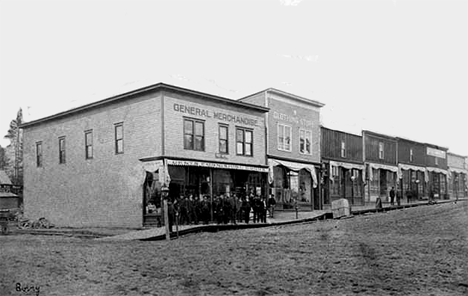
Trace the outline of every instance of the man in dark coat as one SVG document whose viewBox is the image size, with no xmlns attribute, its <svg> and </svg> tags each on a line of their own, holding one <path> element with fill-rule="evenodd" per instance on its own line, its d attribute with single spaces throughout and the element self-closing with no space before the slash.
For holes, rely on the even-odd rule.
<svg viewBox="0 0 468 296">
<path fill-rule="evenodd" d="M 179 220 L 181 226 L 187 223 L 188 219 L 188 204 L 187 197 L 185 197 L 181 196 L 180 204 L 179 206 L 180 222 Z"/>
<path fill-rule="evenodd" d="M 270 218 L 273 218 L 274 216 L 274 212 L 276 204 L 276 201 L 273 195 L 270 195 L 270 198 L 268 200 L 268 208 L 270 212 Z"/>
<path fill-rule="evenodd" d="M 394 205 L 395 196 L 395 192 L 394 187 L 392 187 L 389 193 L 390 197 L 390 201 L 391 205 Z"/>
<path fill-rule="evenodd" d="M 247 225 L 249 223 L 251 207 L 249 201 L 247 199 L 243 199 L 242 204 L 242 212 L 244 220 L 244 221 Z"/>
<path fill-rule="evenodd" d="M 258 196 L 254 196 L 256 197 L 253 197 L 253 202 L 252 206 L 253 210 L 253 222 L 256 223 L 260 222 L 260 202 L 261 202 Z"/>
</svg>

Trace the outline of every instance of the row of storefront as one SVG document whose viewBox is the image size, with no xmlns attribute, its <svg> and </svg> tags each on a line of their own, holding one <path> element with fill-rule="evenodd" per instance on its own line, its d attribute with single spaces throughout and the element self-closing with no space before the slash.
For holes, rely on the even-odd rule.
<svg viewBox="0 0 468 296">
<path fill-rule="evenodd" d="M 380 134 L 366 130 L 362 131 L 362 135 L 355 135 L 322 127 L 322 158 L 324 174 L 322 178 L 324 201 L 324 205 L 330 205 L 331 201 L 341 198 L 349 199 L 350 204 L 361 205 L 374 202 L 379 198 L 385 202 L 390 202 L 390 189 L 394 189 L 396 195 L 406 202 L 416 201 L 422 199 L 442 199 L 459 198 L 468 196 L 468 188 L 466 162 L 467 157 L 447 152 L 448 148 Z"/>
<path fill-rule="evenodd" d="M 150 214 L 149 205 L 161 207 L 161 189 L 167 187 L 171 198 L 207 198 L 211 200 L 219 196 L 237 196 L 244 199 L 253 196 L 274 197 L 279 209 L 294 208 L 312 210 L 320 210 L 330 206 L 333 200 L 346 197 L 354 205 L 374 202 L 378 196 L 388 201 L 388 193 L 393 186 L 402 196 L 445 198 L 466 195 L 466 169 L 463 157 L 448 153 L 446 148 L 412 142 L 367 131 L 356 135 L 320 127 L 320 110 L 322 103 L 275 89 L 268 89 L 238 100 L 234 100 L 160 83 L 42 119 L 24 124 L 25 214 L 31 218 L 46 217 L 58 226 L 126 226 L 137 227 L 145 224 Z M 464 162 L 456 161 L 450 162 L 450 157 L 460 157 Z"/>
</svg>

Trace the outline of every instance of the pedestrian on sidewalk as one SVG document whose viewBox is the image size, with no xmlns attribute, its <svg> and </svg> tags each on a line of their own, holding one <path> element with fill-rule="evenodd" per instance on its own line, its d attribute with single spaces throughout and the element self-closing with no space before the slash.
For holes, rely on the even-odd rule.
<svg viewBox="0 0 468 296">
<path fill-rule="evenodd" d="M 394 205 L 395 195 L 395 191 L 393 185 L 392 187 L 389 194 L 390 196 L 390 201 L 392 206 Z"/>
<path fill-rule="evenodd" d="M 268 200 L 268 207 L 270 214 L 270 218 L 273 218 L 274 216 L 274 212 L 276 204 L 276 200 L 275 200 L 273 195 L 271 194 L 269 199 Z"/>
<path fill-rule="evenodd" d="M 401 192 L 397 192 L 396 197 L 397 205 L 400 206 L 401 202 Z"/>
</svg>

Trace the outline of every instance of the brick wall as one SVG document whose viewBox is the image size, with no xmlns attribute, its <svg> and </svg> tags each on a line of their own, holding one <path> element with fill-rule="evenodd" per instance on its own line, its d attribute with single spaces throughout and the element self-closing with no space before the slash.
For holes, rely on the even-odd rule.
<svg viewBox="0 0 468 296">
<path fill-rule="evenodd" d="M 84 227 L 82 226 L 115 226 L 138 227 L 142 225 L 142 184 L 145 176 L 139 158 L 160 155 L 161 145 L 159 138 L 161 129 L 160 114 L 160 99 L 157 92 L 126 101 L 96 108 L 70 116 L 26 128 L 24 132 L 24 198 L 25 214 L 27 218 L 35 219 L 45 217 L 58 226 Z M 114 124 L 123 121 L 124 139 L 124 153 L 115 155 Z M 93 129 L 93 159 L 85 160 L 85 131 Z M 65 135 L 66 143 L 66 164 L 59 164 L 58 138 Z M 36 164 L 36 141 L 42 141 L 43 159 L 43 166 L 38 168 Z"/>
</svg>

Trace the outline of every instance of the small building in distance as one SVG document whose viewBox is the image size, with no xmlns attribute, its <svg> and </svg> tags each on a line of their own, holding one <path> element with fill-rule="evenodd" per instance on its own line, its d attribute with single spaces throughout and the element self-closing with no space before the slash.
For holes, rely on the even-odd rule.
<svg viewBox="0 0 468 296">
<path fill-rule="evenodd" d="M 448 193 L 447 182 L 448 175 L 447 152 L 448 148 L 426 143 L 425 145 L 426 155 L 425 153 L 426 169 L 428 174 L 426 192 L 429 197 L 435 199 L 449 199 Z"/>
<path fill-rule="evenodd" d="M 383 202 L 389 202 L 389 193 L 392 187 L 396 188 L 398 167 L 397 164 L 397 141 L 394 137 L 373 132 L 366 130 L 362 130 L 363 152 L 363 159 L 367 168 L 367 177 L 366 175 L 367 186 L 365 194 L 366 198 L 365 199 L 366 202 L 374 202 L 380 197 Z"/>
<path fill-rule="evenodd" d="M 11 191 L 13 191 L 13 185 L 11 181 L 5 171 L 1 170 L 0 171 L 0 209 L 12 209 L 20 207 L 19 202 L 19 197 L 15 194 Z"/>
<path fill-rule="evenodd" d="M 468 185 L 467 187 L 468 179 L 468 172 L 465 166 L 468 157 L 456 154 L 451 152 L 447 152 L 448 174 L 448 193 L 450 198 L 454 199 L 468 196 Z"/>
<path fill-rule="evenodd" d="M 412 140 L 397 137 L 398 147 L 398 185 L 396 189 L 398 193 L 404 200 L 413 201 L 427 197 L 426 189 L 429 179 L 428 173 L 426 169 L 426 160 L 425 156 L 426 152 L 426 145 Z"/>
</svg>

